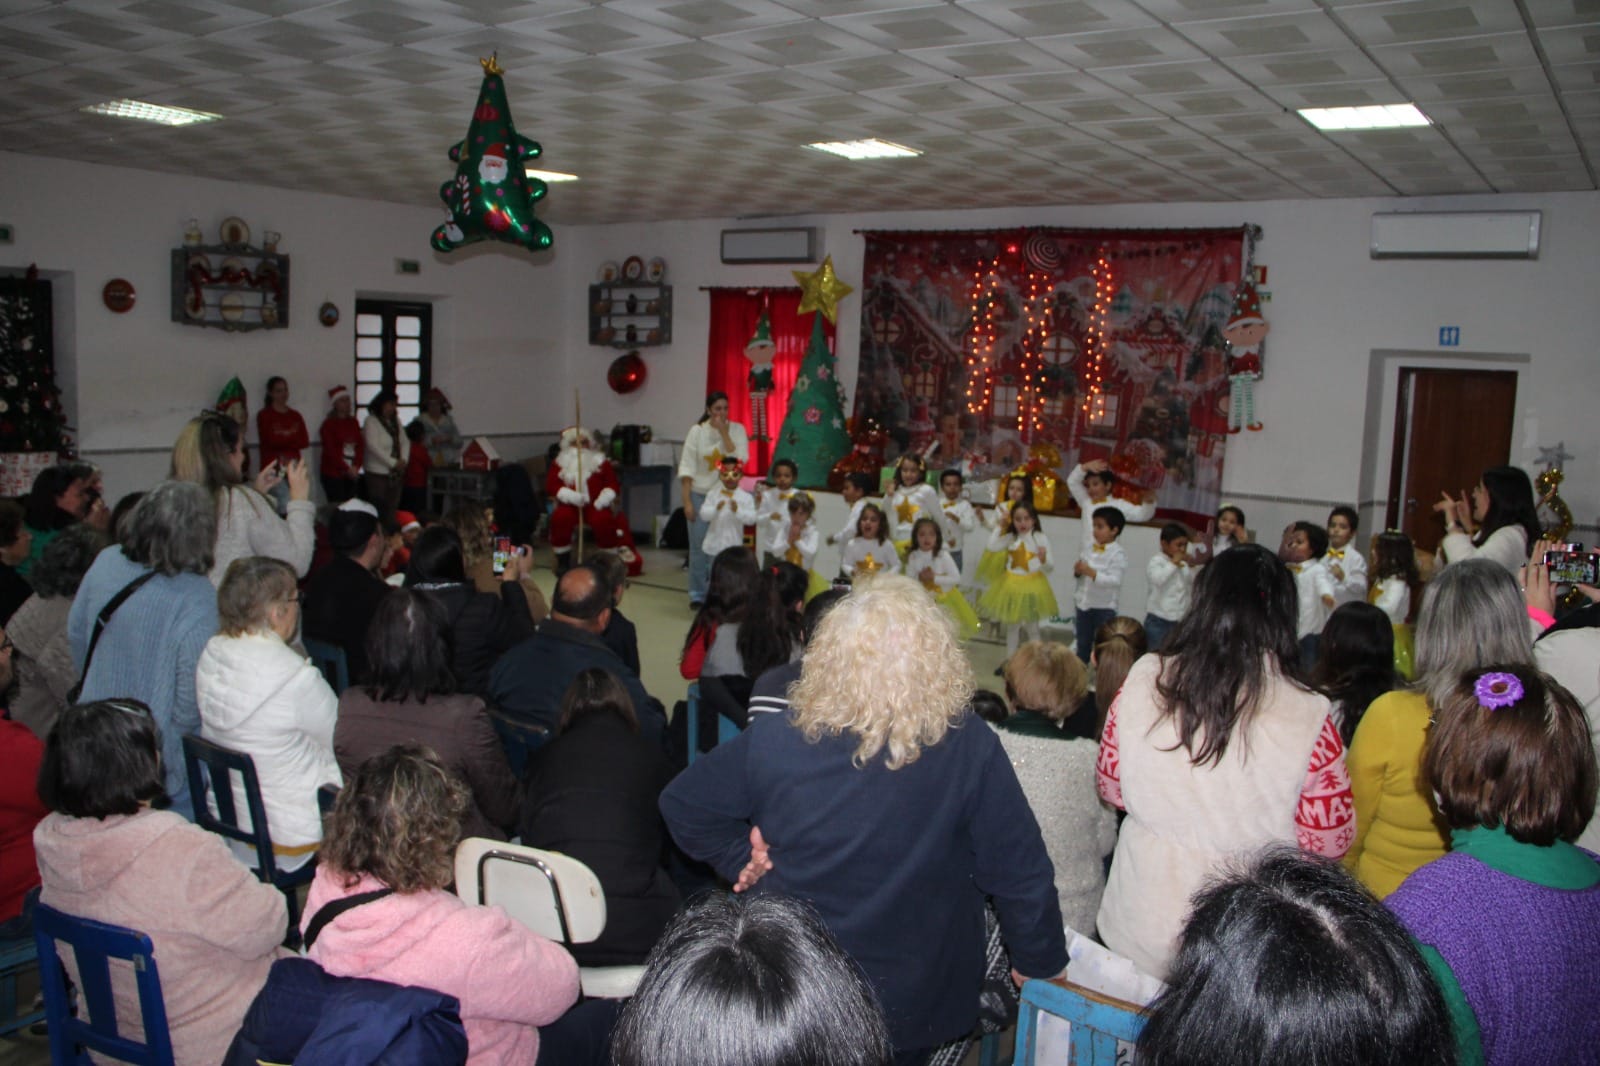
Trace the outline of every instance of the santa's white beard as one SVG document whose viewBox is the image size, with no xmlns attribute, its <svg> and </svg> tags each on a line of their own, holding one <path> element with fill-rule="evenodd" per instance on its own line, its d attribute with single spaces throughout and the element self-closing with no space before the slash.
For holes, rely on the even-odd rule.
<svg viewBox="0 0 1600 1066">
<path fill-rule="evenodd" d="M 581 450 L 573 446 L 562 448 L 556 459 L 561 479 L 569 488 L 580 489 L 585 487 L 587 481 L 601 465 L 607 461 L 603 453 L 597 450 Z M 579 477 L 581 468 L 581 481 Z"/>
<path fill-rule="evenodd" d="M 508 171 L 506 160 L 490 157 L 486 157 L 480 161 L 480 179 L 486 183 L 498 184 L 504 181 Z"/>
</svg>

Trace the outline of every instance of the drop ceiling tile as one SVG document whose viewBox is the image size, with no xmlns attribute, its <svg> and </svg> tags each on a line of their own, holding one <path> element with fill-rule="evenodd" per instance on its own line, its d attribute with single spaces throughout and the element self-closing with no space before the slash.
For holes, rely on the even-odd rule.
<svg viewBox="0 0 1600 1066">
<path fill-rule="evenodd" d="M 1007 107 L 1016 112 L 1026 111 L 976 85 L 956 79 L 944 79 L 934 82 L 865 91 L 855 95 L 878 101 L 898 111 L 935 114 L 981 107 Z"/>
<path fill-rule="evenodd" d="M 1196 93 L 1210 90 L 1237 91 L 1248 85 L 1224 67 L 1209 61 L 1199 60 L 1186 62 L 1153 64 L 1101 70 L 1094 75 L 1112 88 L 1140 97 L 1158 94 Z"/>
<path fill-rule="evenodd" d="M 1052 73 L 999 77 L 983 77 L 970 79 L 973 83 L 1001 97 L 1023 104 L 1086 98 L 1104 98 L 1115 94 L 1106 83 L 1087 73 L 1062 69 Z"/>
<path fill-rule="evenodd" d="M 525 38 L 547 42 L 588 55 L 601 55 L 635 49 L 657 48 L 687 43 L 691 38 L 607 7 L 592 6 L 561 14 L 523 19 L 505 24 L 500 29 L 514 39 Z"/>
<path fill-rule="evenodd" d="M 1407 95 L 1387 79 L 1369 81 L 1297 87 L 1293 86 L 1262 86 L 1260 92 L 1287 110 L 1313 108 L 1391 104 L 1405 101 Z"/>
<path fill-rule="evenodd" d="M 1567 27 L 1539 32 L 1538 37 L 1549 63 L 1557 65 L 1600 61 L 1600 23 L 1591 23 L 1584 25 Z"/>
<path fill-rule="evenodd" d="M 1558 89 L 1564 97 L 1571 93 L 1589 91 L 1600 87 L 1600 63 L 1588 63 L 1584 64 L 1569 64 L 1551 67 L 1550 70 Z"/>
<path fill-rule="evenodd" d="M 1392 76 L 1402 81 L 1415 76 L 1431 77 L 1502 70 L 1506 68 L 1538 67 L 1538 58 L 1526 33 L 1507 33 L 1440 42 L 1382 46 L 1371 49 L 1375 60 Z"/>
<path fill-rule="evenodd" d="M 401 44 L 481 29 L 483 25 L 428 0 L 340 0 L 288 15 L 277 21 L 287 25 L 301 26 L 319 34 L 358 38 L 381 44 Z"/>
<path fill-rule="evenodd" d="M 1017 40 L 1013 35 L 959 7 L 938 5 L 828 17 L 825 21 L 830 25 L 859 37 L 887 50 L 902 51 L 963 45 L 976 45 Z"/>
<path fill-rule="evenodd" d="M 705 86 L 715 86 L 725 99 L 744 101 L 754 104 L 761 104 L 776 100 L 820 97 L 834 94 L 838 89 L 797 70 L 766 68 L 753 73 L 706 79 Z"/>
<path fill-rule="evenodd" d="M 1316 0 L 1139 0 L 1139 6 L 1152 16 L 1170 22 L 1179 23 L 1210 19 L 1224 19 L 1298 12 L 1314 12 L 1319 9 Z"/>
<path fill-rule="evenodd" d="M 649 75 L 676 82 L 689 82 L 707 78 L 757 74 L 766 69 L 765 64 L 746 55 L 707 41 L 691 41 L 683 43 L 623 52 L 611 57 L 620 68 L 644 70 Z"/>
<path fill-rule="evenodd" d="M 719 46 L 745 54 L 761 62 L 781 67 L 840 64 L 855 60 L 890 56 L 889 52 L 874 44 L 825 22 L 809 21 L 796 25 L 766 27 L 717 36 L 716 42 Z"/>
<path fill-rule="evenodd" d="M 1432 77 L 1413 75 L 1400 79 L 1400 85 L 1405 94 L 1426 112 L 1436 102 L 1463 102 L 1543 95 L 1553 98 L 1550 79 L 1543 68 L 1534 66 L 1513 69 L 1489 70 L 1469 74 Z"/>
<path fill-rule="evenodd" d="M 1060 101 L 1043 101 L 1026 105 L 1028 109 L 1059 122 L 1078 124 L 1162 118 L 1161 112 L 1130 97 L 1107 95 L 1108 96 L 1078 98 Z"/>
<path fill-rule="evenodd" d="M 1061 70 L 1060 60 L 1044 51 L 1015 40 L 987 44 L 917 49 L 907 53 L 919 61 L 947 74 L 966 79 L 997 77 L 1016 77 L 1041 74 L 1048 75 Z"/>
<path fill-rule="evenodd" d="M 626 89 L 637 86 L 666 84 L 669 79 L 651 70 L 622 63 L 619 56 L 607 55 L 559 63 L 543 68 L 541 75 L 541 84 L 554 85 L 556 92 L 602 92 Z"/>
<path fill-rule="evenodd" d="M 658 25 L 689 38 L 709 38 L 720 34 L 784 23 L 798 23 L 802 18 L 792 10 L 770 0 L 609 0 L 606 6 L 629 16 Z"/>
<path fill-rule="evenodd" d="M 1281 108 L 1270 99 L 1246 87 L 1241 87 L 1238 91 L 1186 93 L 1167 96 L 1150 95 L 1143 99 L 1164 114 L 1181 119 L 1257 114 L 1281 115 Z"/>
<path fill-rule="evenodd" d="M 1124 29 L 1142 29 L 1155 26 L 1156 22 L 1133 5 L 1117 0 L 956 0 L 959 5 L 972 14 L 1019 38 Z"/>
<path fill-rule="evenodd" d="M 777 0 L 781 5 L 805 17 L 822 19 L 842 15 L 873 11 L 893 10 L 914 7 L 941 7 L 946 0 Z"/>
<path fill-rule="evenodd" d="M 1471 137 L 1476 129 L 1497 129 L 1505 132 L 1493 135 L 1491 139 L 1505 139 L 1516 131 L 1522 131 L 1520 139 L 1545 135 L 1547 131 L 1565 128 L 1564 117 L 1554 97 L 1513 97 L 1498 101 L 1482 100 L 1456 104 L 1431 104 L 1427 113 L 1438 124 L 1442 125 L 1455 137 Z"/>
<path fill-rule="evenodd" d="M 1562 91 L 1561 100 L 1568 113 L 1575 117 L 1591 117 L 1600 116 L 1600 87 L 1586 91 Z"/>
<path fill-rule="evenodd" d="M 560 44 L 553 40 L 512 35 L 499 28 L 488 27 L 444 37 L 422 39 L 406 46 L 402 51 L 425 57 L 431 62 L 445 61 L 453 69 L 482 77 L 478 59 L 496 56 L 500 65 L 512 82 L 525 78 L 547 64 L 585 58 L 590 54 L 581 49 Z"/>
<path fill-rule="evenodd" d="M 1274 87 L 1305 86 L 1377 81 L 1384 77 L 1383 71 L 1357 48 L 1345 42 L 1342 46 L 1325 50 L 1273 55 L 1244 55 L 1229 57 L 1227 64 L 1239 77 L 1263 89 Z"/>
<path fill-rule="evenodd" d="M 1033 38 L 1031 43 L 1081 69 L 1088 70 L 1160 63 L 1201 60 L 1204 54 L 1180 35 L 1163 26 L 1145 30 L 1123 30 Z"/>
<path fill-rule="evenodd" d="M 1543 29 L 1595 22 L 1598 13 L 1593 0 L 1523 0 L 1534 26 Z"/>
<path fill-rule="evenodd" d="M 1337 6 L 1333 14 L 1361 41 L 1372 47 L 1409 43 L 1442 42 L 1485 35 L 1525 31 L 1515 3 L 1504 0 L 1399 0 L 1391 3 L 1360 3 Z"/>
<path fill-rule="evenodd" d="M 1177 23 L 1173 28 L 1209 55 L 1225 59 L 1237 57 L 1279 56 L 1286 54 L 1328 52 L 1348 48 L 1350 40 L 1337 23 L 1320 11 Z"/>
</svg>

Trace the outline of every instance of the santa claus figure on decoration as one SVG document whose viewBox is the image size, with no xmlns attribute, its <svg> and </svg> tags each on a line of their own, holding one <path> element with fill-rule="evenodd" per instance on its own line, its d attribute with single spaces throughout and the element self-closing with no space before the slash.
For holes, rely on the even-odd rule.
<svg viewBox="0 0 1600 1066">
<path fill-rule="evenodd" d="M 642 570 L 642 562 L 625 518 L 612 509 L 621 488 L 613 464 L 595 445 L 594 438 L 583 427 L 569 427 L 560 434 L 561 449 L 547 473 L 545 491 L 557 503 L 550 517 L 549 539 L 556 555 L 558 573 L 563 572 L 572 564 L 571 553 L 580 520 L 585 530 L 585 541 L 598 548 L 615 551 L 626 564 L 630 575 L 638 575 Z"/>
<path fill-rule="evenodd" d="M 1270 329 L 1261 312 L 1259 295 L 1253 283 L 1247 279 L 1242 281 L 1236 293 L 1231 316 L 1222 332 L 1228 344 L 1227 372 L 1230 385 L 1228 432 L 1235 435 L 1242 427 L 1256 432 L 1263 428 L 1254 411 L 1253 385 L 1262 375 L 1261 345 Z"/>
</svg>

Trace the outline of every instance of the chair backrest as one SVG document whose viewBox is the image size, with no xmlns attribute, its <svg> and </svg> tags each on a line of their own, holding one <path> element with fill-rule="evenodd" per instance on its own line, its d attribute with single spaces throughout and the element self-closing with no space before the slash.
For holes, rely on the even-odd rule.
<svg viewBox="0 0 1600 1066">
<path fill-rule="evenodd" d="M 584 863 L 560 853 L 480 838 L 465 838 L 458 846 L 455 857 L 456 894 L 469 903 L 502 906 L 512 917 L 550 939 L 567 944 L 584 944 L 598 939 L 606 925 L 605 896 L 597 876 Z"/>
<path fill-rule="evenodd" d="M 320 786 L 317 792 L 317 801 L 320 814 L 325 818 L 331 811 L 342 788 L 334 784 L 328 783 Z"/>
<path fill-rule="evenodd" d="M 123 1061 L 154 1066 L 172 1066 L 174 1059 L 159 975 L 150 939 L 142 933 L 106 923 L 70 916 L 41 903 L 34 911 L 33 920 L 46 1011 L 52 1063 L 79 1062 L 75 1047 L 79 1045 Z M 112 958 L 130 962 L 139 997 L 143 1043 L 119 1033 L 109 963 Z M 68 945 L 74 953 L 81 1004 L 77 1018 L 71 1013 L 66 972 L 58 954 L 57 942 Z"/>
<path fill-rule="evenodd" d="M 322 673 L 325 679 L 336 695 L 340 695 L 348 688 L 350 683 L 347 659 L 343 648 L 329 642 L 303 637 L 302 642 L 311 661 Z"/>
<path fill-rule="evenodd" d="M 225 837 L 252 845 L 256 849 L 259 876 L 264 882 L 273 883 L 277 875 L 267 818 L 253 761 L 250 756 L 191 734 L 182 738 L 184 755 L 196 825 Z M 250 828 L 244 828 L 239 818 L 231 778 L 232 773 L 239 773 L 246 800 Z M 213 802 L 207 803 L 208 794 Z"/>
<path fill-rule="evenodd" d="M 1061 979 L 1053 980 L 1029 980 L 1023 985 L 1016 1042 L 1015 1066 L 1033 1066 L 1037 1062 L 1065 1063 L 1069 1066 L 1118 1066 L 1118 1044 L 1135 1045 L 1146 1020 L 1137 1005 L 1103 995 Z M 1041 1056 L 1040 1019 L 1046 1015 L 1062 1019 L 1070 1026 L 1070 1051 L 1064 1059 L 1057 1054 Z"/>
<path fill-rule="evenodd" d="M 544 727 L 516 720 L 496 709 L 490 708 L 488 714 L 505 752 L 508 764 L 514 776 L 521 779 L 532 755 L 550 739 L 550 733 Z"/>
</svg>

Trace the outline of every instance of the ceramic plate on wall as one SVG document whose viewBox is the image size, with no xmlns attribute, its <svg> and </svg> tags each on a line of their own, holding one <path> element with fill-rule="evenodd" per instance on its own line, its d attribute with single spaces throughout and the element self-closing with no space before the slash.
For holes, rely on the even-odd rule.
<svg viewBox="0 0 1600 1066">
<path fill-rule="evenodd" d="M 622 265 L 622 277 L 628 281 L 639 281 L 643 276 L 645 267 L 642 259 L 637 256 L 629 256 Z"/>
<path fill-rule="evenodd" d="M 219 305 L 221 317 L 227 322 L 237 322 L 243 318 L 246 306 L 245 299 L 241 293 L 227 293 L 222 298 Z"/>
<path fill-rule="evenodd" d="M 649 262 L 647 270 L 647 276 L 648 280 L 655 283 L 659 283 L 664 279 L 666 267 L 665 260 L 661 257 L 653 257 Z"/>
<path fill-rule="evenodd" d="M 598 273 L 598 278 L 601 283 L 609 283 L 617 281 L 620 275 L 620 271 L 618 265 L 613 261 L 606 261 L 600 267 Z"/>
<path fill-rule="evenodd" d="M 231 216 L 224 219 L 220 227 L 220 236 L 223 244 L 233 246 L 244 245 L 248 244 L 251 234 L 250 228 L 243 219 L 236 216 Z"/>
</svg>

